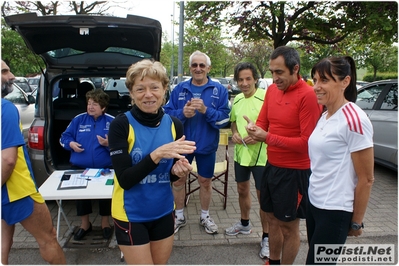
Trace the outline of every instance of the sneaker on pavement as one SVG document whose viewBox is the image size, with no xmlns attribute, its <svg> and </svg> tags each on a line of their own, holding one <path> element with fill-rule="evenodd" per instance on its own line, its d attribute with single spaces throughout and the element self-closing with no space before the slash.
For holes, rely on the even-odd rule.
<svg viewBox="0 0 399 266">
<path fill-rule="evenodd" d="M 269 258 L 269 242 L 268 237 L 265 237 L 261 242 L 261 249 L 259 253 L 260 258 L 264 259 L 265 258 Z"/>
<path fill-rule="evenodd" d="M 215 223 L 213 219 L 208 216 L 204 219 L 200 218 L 200 225 L 204 226 L 206 233 L 211 234 L 217 234 L 218 232 L 218 227 Z"/>
<path fill-rule="evenodd" d="M 185 226 L 186 224 L 186 220 L 184 215 L 183 218 L 184 219 L 178 219 L 176 216 L 175 221 L 175 229 L 174 233 L 176 234 L 179 230 L 181 228 Z"/>
<path fill-rule="evenodd" d="M 240 233 L 242 234 L 246 234 L 247 235 L 251 233 L 251 228 L 252 228 L 251 224 L 246 225 L 248 226 L 243 226 L 240 221 L 239 221 L 231 227 L 226 229 L 225 230 L 226 235 L 234 236 Z"/>
</svg>

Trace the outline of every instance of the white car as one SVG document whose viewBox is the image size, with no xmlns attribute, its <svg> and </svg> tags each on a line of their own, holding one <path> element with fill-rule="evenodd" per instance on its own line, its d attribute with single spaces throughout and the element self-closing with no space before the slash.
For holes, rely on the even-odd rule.
<svg viewBox="0 0 399 266">
<path fill-rule="evenodd" d="M 266 89 L 273 83 L 273 79 L 271 78 L 265 78 L 267 79 L 262 78 L 258 80 L 258 88 L 265 89 Z"/>
<path fill-rule="evenodd" d="M 13 84 L 13 91 L 3 98 L 12 102 L 17 108 L 19 112 L 22 125 L 25 142 L 27 142 L 28 138 L 28 132 L 31 124 L 34 118 L 35 108 L 35 98 L 31 95 L 25 93 L 23 89 L 18 86 L 17 84 Z"/>
</svg>

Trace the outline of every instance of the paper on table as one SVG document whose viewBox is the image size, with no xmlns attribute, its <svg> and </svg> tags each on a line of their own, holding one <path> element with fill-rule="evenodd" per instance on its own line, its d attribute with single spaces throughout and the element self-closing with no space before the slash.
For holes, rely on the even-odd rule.
<svg viewBox="0 0 399 266">
<path fill-rule="evenodd" d="M 102 169 L 88 168 L 83 172 L 82 176 L 89 177 L 100 177 L 101 175 L 101 173 Z"/>
<path fill-rule="evenodd" d="M 86 188 L 88 184 L 88 180 L 85 178 L 80 175 L 82 174 L 71 174 L 69 180 L 63 180 L 61 181 L 59 186 L 58 189 L 63 189 L 82 188 Z"/>
</svg>

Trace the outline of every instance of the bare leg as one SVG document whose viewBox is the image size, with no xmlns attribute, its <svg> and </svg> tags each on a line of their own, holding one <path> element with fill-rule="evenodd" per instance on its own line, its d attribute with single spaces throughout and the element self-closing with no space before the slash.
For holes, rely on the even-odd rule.
<svg viewBox="0 0 399 266">
<path fill-rule="evenodd" d="M 8 225 L 2 218 L 1 231 L 1 239 L 2 237 L 1 246 L 1 263 L 4 264 L 8 264 L 8 258 L 13 242 L 13 238 L 15 227 L 15 225 Z"/>
<path fill-rule="evenodd" d="M 88 230 L 90 226 L 89 214 L 81 216 L 81 226 L 79 226 L 85 230 Z"/>
<path fill-rule="evenodd" d="M 141 264 L 148 265 L 152 265 L 154 264 L 151 253 L 150 244 L 151 243 L 148 243 L 143 245 L 131 246 L 119 245 L 119 247 L 124 256 L 124 258 L 126 262 L 126 264 L 131 265 Z"/>
<path fill-rule="evenodd" d="M 273 213 L 269 212 L 266 212 L 266 215 L 270 231 L 269 232 L 269 242 L 270 256 L 269 258 L 273 260 L 280 260 L 281 252 L 282 251 L 284 238 L 281 230 L 279 220 L 275 217 Z"/>
<path fill-rule="evenodd" d="M 239 203 L 241 214 L 241 219 L 248 220 L 250 219 L 251 200 L 250 193 L 250 181 L 246 181 L 244 182 L 238 182 L 237 185 L 237 191 L 239 195 Z"/>
<path fill-rule="evenodd" d="M 34 209 L 32 214 L 26 219 L 21 222 L 22 226 L 34 237 L 38 243 L 41 256 L 46 261 L 51 264 L 66 264 L 65 256 L 57 240 L 56 235 L 56 231 L 53 226 L 51 217 L 47 205 L 44 203 L 40 203 L 34 202 Z"/>
<path fill-rule="evenodd" d="M 201 209 L 204 210 L 209 210 L 210 203 L 212 196 L 212 178 L 205 178 L 199 175 L 198 176 L 198 180 L 200 187 L 200 191 L 199 195 L 200 197 L 200 201 Z"/>
<path fill-rule="evenodd" d="M 184 208 L 185 195 L 185 191 L 184 186 L 187 179 L 187 177 L 183 178 L 181 178 L 173 183 L 172 186 L 173 190 L 174 200 L 176 205 L 176 209 L 178 209 L 179 210 Z"/>
<path fill-rule="evenodd" d="M 263 233 L 269 233 L 269 226 L 266 215 L 266 212 L 262 211 L 260 207 L 260 209 L 259 212 L 261 220 L 262 227 L 263 231 Z M 260 204 L 260 190 L 256 190 L 257 194 L 258 201 Z"/>
<path fill-rule="evenodd" d="M 284 241 L 283 245 L 282 252 L 281 264 L 293 264 L 299 250 L 300 245 L 300 241 L 299 224 L 300 220 L 299 218 L 295 220 L 290 222 L 284 222 L 280 221 L 280 226 L 284 237 Z"/>
<path fill-rule="evenodd" d="M 125 260 L 127 264 L 144 264 L 148 265 L 159 264 L 166 265 L 171 253 L 173 245 L 174 237 L 172 234 L 170 237 L 157 241 L 152 241 L 147 244 L 135 246 L 131 246 L 119 245 L 120 250 L 123 252 Z"/>
<path fill-rule="evenodd" d="M 151 251 L 152 257 L 154 264 L 161 265 L 166 265 L 171 254 L 173 246 L 174 239 L 173 235 L 169 237 L 158 241 L 154 241 L 150 242 Z"/>
<path fill-rule="evenodd" d="M 101 224 L 102 228 L 111 227 L 109 221 L 109 216 L 101 216 Z"/>
</svg>

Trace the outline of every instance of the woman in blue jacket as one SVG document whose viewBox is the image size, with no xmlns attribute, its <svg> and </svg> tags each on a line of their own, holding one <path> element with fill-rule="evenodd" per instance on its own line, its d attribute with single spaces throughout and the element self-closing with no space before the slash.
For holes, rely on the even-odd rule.
<svg viewBox="0 0 399 266">
<path fill-rule="evenodd" d="M 73 168 L 111 168 L 112 165 L 108 145 L 108 132 L 110 124 L 114 117 L 105 113 L 109 100 L 109 96 L 101 90 L 92 90 L 86 93 L 87 107 L 87 112 L 77 115 L 71 122 L 65 131 L 61 136 L 60 141 L 61 146 L 65 149 L 71 151 L 70 162 Z M 92 230 L 92 225 L 89 220 L 89 215 L 92 211 L 91 200 L 76 200 L 77 210 L 77 215 L 81 217 L 82 223 L 78 231 L 74 236 L 74 240 L 81 240 L 86 234 Z M 111 214 L 111 200 L 107 199 L 99 199 L 99 212 L 102 217 L 101 224 L 104 238 L 109 239 L 112 234 L 112 231 L 109 222 L 109 217 Z"/>
</svg>

